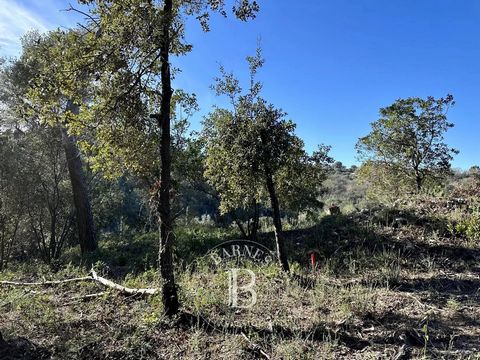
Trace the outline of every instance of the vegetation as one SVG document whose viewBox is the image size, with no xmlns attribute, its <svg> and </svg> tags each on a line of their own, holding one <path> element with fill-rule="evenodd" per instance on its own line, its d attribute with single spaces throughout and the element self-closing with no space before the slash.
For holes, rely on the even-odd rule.
<svg viewBox="0 0 480 360">
<path fill-rule="evenodd" d="M 320 147 L 319 151 L 311 155 L 306 153 L 303 142 L 294 133 L 295 126 L 293 122 L 286 120 L 283 112 L 267 102 L 259 96 L 262 85 L 255 81 L 255 74 L 264 62 L 259 49 L 256 56 L 247 58 L 250 69 L 250 89 L 246 95 L 242 95 L 238 80 L 231 74 L 226 74 L 222 68 L 223 77 L 218 79 L 215 88 L 217 94 L 226 94 L 231 100 L 232 110 L 217 108 L 205 122 L 205 139 L 207 150 L 205 175 L 220 195 L 220 208 L 224 213 L 237 209 L 253 209 L 254 218 L 253 223 L 255 228 L 251 233 L 256 234 L 260 206 L 266 207 L 266 197 L 269 201 L 273 215 L 276 242 L 277 256 L 283 269 L 288 272 L 289 268 L 283 237 L 280 208 L 280 203 L 285 204 L 285 208 L 295 213 L 308 209 L 314 210 L 322 207 L 318 198 L 330 159 L 327 147 Z"/>
<path fill-rule="evenodd" d="M 227 8 L 241 21 L 253 20 L 260 9 L 256 1 L 186 0 L 78 0 L 88 11 L 72 8 L 86 19 L 75 28 L 25 35 L 21 57 L 0 64 L 0 359 L 253 359 L 445 358 L 478 359 L 479 345 L 480 169 L 477 165 L 466 171 L 451 169 L 452 158 L 458 151 L 449 147 L 443 136 L 452 125 L 446 112 L 454 103 L 452 96 L 402 99 L 380 110 L 380 119 L 371 124 L 373 130 L 356 144 L 363 163 L 348 167 L 330 157 L 330 146 L 322 145 L 309 153 L 287 113 L 265 99 L 257 75 L 265 61 L 260 50 L 248 58 L 249 82 L 244 90 L 238 77 L 221 67 L 212 89 L 230 102 L 213 107 L 198 132 L 190 131 L 188 119 L 198 108 L 196 96 L 172 87 L 176 57 L 188 54 L 193 46 L 186 42 L 185 25 L 192 19 L 199 21 L 204 31 L 209 31 L 209 14 L 227 15 Z"/>
<path fill-rule="evenodd" d="M 388 188 L 393 188 L 391 182 L 400 180 L 400 187 L 420 191 L 427 181 L 433 181 L 445 176 L 450 169 L 450 162 L 458 151 L 450 148 L 444 142 L 444 133 L 454 125 L 447 120 L 447 110 L 454 105 L 453 96 L 449 95 L 444 98 L 436 99 L 430 96 L 426 99 L 418 98 L 399 99 L 393 104 L 380 110 L 381 118 L 371 124 L 372 130 L 370 134 L 360 139 L 357 145 L 358 152 L 367 159 L 363 171 L 365 177 L 382 178 L 377 184 L 385 183 Z"/>
</svg>

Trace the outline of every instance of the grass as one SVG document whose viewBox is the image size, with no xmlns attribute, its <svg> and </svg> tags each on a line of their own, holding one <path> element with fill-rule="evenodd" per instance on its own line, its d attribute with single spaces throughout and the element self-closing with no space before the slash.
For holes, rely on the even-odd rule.
<svg viewBox="0 0 480 360">
<path fill-rule="evenodd" d="M 235 230 L 199 226 L 178 229 L 176 254 L 188 254 L 182 261 L 177 261 L 177 277 L 184 311 L 192 313 L 197 321 L 187 322 L 163 317 L 161 299 L 159 295 L 141 299 L 123 296 L 110 292 L 87 301 L 76 300 L 78 296 L 95 293 L 104 290 L 94 283 L 74 283 L 51 287 L 22 288 L 18 287 L 0 287 L 0 331 L 14 349 L 26 351 L 19 341 L 20 337 L 32 344 L 24 358 L 67 359 L 204 359 L 248 359 L 263 358 L 262 351 L 274 359 L 364 359 L 393 358 L 405 344 L 414 358 L 439 358 L 478 359 L 480 344 L 478 259 L 480 252 L 477 244 L 465 246 L 456 239 L 415 223 L 395 229 L 371 217 L 353 214 L 346 216 L 323 217 L 316 226 L 288 231 L 286 235 L 295 276 L 286 276 L 273 264 L 258 266 L 253 264 L 247 265 L 257 276 L 256 288 L 258 303 L 251 309 L 233 310 L 226 305 L 228 273 L 198 268 L 193 273 L 187 265 L 218 243 L 238 236 Z M 157 287 L 159 279 L 155 266 L 157 250 L 156 233 L 124 239 L 109 238 L 102 241 L 100 250 L 86 259 L 79 258 L 76 249 L 70 249 L 62 259 L 64 265 L 56 273 L 41 263 L 15 264 L 0 274 L 0 280 L 23 280 L 62 279 L 86 275 L 92 263 L 104 275 L 130 287 Z M 317 268 L 311 269 L 308 253 L 312 248 L 318 252 Z M 272 249 L 272 233 L 263 233 L 258 240 Z"/>
</svg>

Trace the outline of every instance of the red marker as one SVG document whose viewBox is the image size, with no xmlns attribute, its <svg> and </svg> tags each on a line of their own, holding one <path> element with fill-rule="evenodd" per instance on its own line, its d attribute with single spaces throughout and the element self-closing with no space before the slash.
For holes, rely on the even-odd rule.
<svg viewBox="0 0 480 360">
<path fill-rule="evenodd" d="M 314 270 L 315 268 L 316 261 L 315 256 L 315 252 L 311 252 L 310 257 L 312 269 Z"/>
</svg>

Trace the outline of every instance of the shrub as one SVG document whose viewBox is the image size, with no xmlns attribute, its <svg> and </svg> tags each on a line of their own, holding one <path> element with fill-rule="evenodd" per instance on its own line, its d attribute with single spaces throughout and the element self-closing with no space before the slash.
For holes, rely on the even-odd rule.
<svg viewBox="0 0 480 360">
<path fill-rule="evenodd" d="M 454 226 L 454 230 L 455 234 L 464 237 L 469 240 L 480 240 L 480 214 L 476 213 L 469 216 L 457 222 Z"/>
</svg>

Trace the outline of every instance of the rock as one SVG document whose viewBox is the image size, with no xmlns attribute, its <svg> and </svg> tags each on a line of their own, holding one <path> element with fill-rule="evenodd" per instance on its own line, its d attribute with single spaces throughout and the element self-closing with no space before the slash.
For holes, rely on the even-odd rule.
<svg viewBox="0 0 480 360">
<path fill-rule="evenodd" d="M 330 206 L 327 210 L 327 214 L 332 215 L 340 215 L 341 213 L 340 208 L 338 206 L 334 205 Z"/>
</svg>

